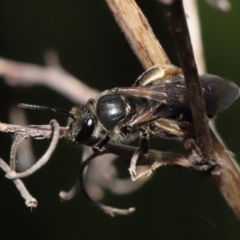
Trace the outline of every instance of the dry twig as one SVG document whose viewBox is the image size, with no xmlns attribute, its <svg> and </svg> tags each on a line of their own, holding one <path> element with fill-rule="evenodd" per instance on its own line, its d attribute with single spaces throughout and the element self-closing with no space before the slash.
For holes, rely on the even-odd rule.
<svg viewBox="0 0 240 240">
<path fill-rule="evenodd" d="M 24 199 L 25 199 L 25 203 L 27 207 L 33 208 L 37 207 L 37 200 L 31 196 L 31 195 L 27 190 L 22 181 L 18 179 L 16 179 L 12 181 L 16 186 L 19 191 Z M 10 167 L 6 164 L 4 160 L 0 159 L 0 166 L 6 173 L 7 174 L 11 171 Z"/>
<path fill-rule="evenodd" d="M 44 67 L 33 64 L 22 63 L 0 58 L 0 75 L 4 76 L 5 80 L 9 85 L 14 86 L 19 86 L 44 85 L 60 93 L 64 96 L 76 103 L 85 103 L 90 97 L 94 97 L 99 93 L 96 90 L 92 89 L 85 84 L 74 77 L 61 68 L 59 65 L 52 65 Z M 47 59 L 52 58 L 52 54 L 57 57 L 55 53 L 52 52 L 47 54 L 51 56 Z M 49 63 L 49 59 L 47 62 Z M 78 93 L 81 92 L 81 94 Z"/>
<path fill-rule="evenodd" d="M 134 0 L 130 0 L 126 1 L 122 0 L 105 0 L 113 14 L 116 21 L 121 29 L 124 33 L 127 40 L 129 44 L 138 58 L 144 69 L 148 69 L 154 65 L 160 65 L 163 67 L 170 64 L 170 62 L 164 50 L 156 38 L 146 18 Z"/>
<path fill-rule="evenodd" d="M 53 128 L 52 134 L 53 134 L 51 143 L 50 144 L 47 150 L 41 158 L 33 165 L 28 169 L 25 171 L 20 173 L 16 173 L 15 169 L 16 157 L 16 153 L 18 145 L 20 144 L 22 140 L 29 137 L 28 133 L 27 132 L 23 132 L 19 133 L 20 132 L 15 132 L 15 138 L 16 138 L 12 146 L 10 157 L 10 166 L 12 166 L 11 171 L 6 176 L 7 178 L 12 179 L 24 178 L 32 174 L 38 170 L 44 165 L 45 165 L 50 158 L 55 149 L 59 139 L 60 135 L 59 131 L 60 129 L 58 122 L 56 120 L 52 120 L 50 123 Z"/>
<path fill-rule="evenodd" d="M 206 112 L 206 108 L 204 103 L 201 85 L 199 81 L 197 67 L 195 61 L 189 33 L 187 25 L 185 13 L 183 8 L 182 1 L 175 1 L 171 4 L 166 6 L 166 14 L 169 19 L 170 24 L 172 29 L 180 62 L 181 67 L 185 78 L 186 86 L 188 90 L 188 95 L 193 118 L 197 143 L 201 149 L 204 159 L 208 160 L 212 160 L 212 141 L 209 128 L 208 122 L 208 118 Z"/>
<path fill-rule="evenodd" d="M 26 200 L 27 206 L 33 207 L 37 207 L 37 202 L 28 192 L 19 178 L 27 177 L 39 169 L 50 159 L 51 155 L 55 148 L 59 137 L 66 137 L 65 128 L 60 128 L 55 120 L 52 120 L 52 124 L 54 125 L 54 129 L 52 141 L 48 149 L 40 160 L 30 168 L 24 172 L 20 173 L 15 173 L 15 168 L 11 169 L 2 159 L 0 162 L 0 167 L 7 173 L 6 176 L 14 182 L 21 194 Z M 112 153 L 118 155 L 122 155 L 131 157 L 136 150 L 136 147 L 132 147 L 127 145 L 108 143 L 104 152 L 100 153 L 93 153 L 85 160 L 81 166 L 79 180 L 82 192 L 85 196 L 92 204 L 111 216 L 122 215 L 127 215 L 131 213 L 135 210 L 134 208 L 124 209 L 119 209 L 111 207 L 95 202 L 87 193 L 83 184 L 83 175 L 85 167 L 95 158 L 99 155 L 102 155 L 108 153 Z M 151 166 L 150 170 L 141 175 L 149 175 L 157 169 L 158 167 L 168 165 L 174 165 L 189 168 L 191 169 L 192 167 L 188 160 L 183 155 L 167 152 L 159 152 L 161 151 L 150 150 L 148 159 L 140 157 L 137 165 L 144 166 Z M 1 123 L 0 126 L 0 131 L 5 132 L 11 132 L 18 136 L 16 143 L 13 144 L 12 157 L 12 161 L 15 162 L 15 152 L 16 148 L 24 138 L 31 137 L 38 139 L 50 138 L 52 134 L 52 130 L 50 125 L 40 126 L 20 126 Z M 78 188 L 78 183 L 67 193 L 61 191 L 60 195 L 63 200 L 69 200 L 75 195 Z"/>
</svg>

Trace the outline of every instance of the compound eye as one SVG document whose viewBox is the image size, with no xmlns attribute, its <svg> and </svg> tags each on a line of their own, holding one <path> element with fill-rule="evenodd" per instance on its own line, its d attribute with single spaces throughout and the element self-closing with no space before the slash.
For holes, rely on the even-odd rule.
<svg viewBox="0 0 240 240">
<path fill-rule="evenodd" d="M 76 142 L 76 144 L 80 143 L 84 143 L 91 135 L 94 129 L 94 119 L 92 118 L 87 118 L 82 124 L 81 130 L 79 132 L 76 138 L 75 144 Z"/>
</svg>

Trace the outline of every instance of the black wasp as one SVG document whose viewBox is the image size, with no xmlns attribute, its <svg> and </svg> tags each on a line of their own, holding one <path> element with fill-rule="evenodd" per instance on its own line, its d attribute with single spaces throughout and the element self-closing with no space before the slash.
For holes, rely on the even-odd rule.
<svg viewBox="0 0 240 240">
<path fill-rule="evenodd" d="M 148 148 L 149 135 L 152 135 L 163 138 L 173 138 L 182 139 L 188 135 L 192 125 L 191 112 L 189 105 L 188 96 L 185 83 L 184 78 L 180 70 L 174 67 L 168 69 L 164 71 L 158 66 L 154 66 L 146 71 L 140 76 L 132 87 L 120 88 L 116 88 L 104 91 L 94 99 L 89 99 L 85 105 L 74 106 L 69 112 L 58 109 L 26 104 L 20 104 L 19 107 L 42 110 L 48 110 L 62 113 L 68 116 L 67 131 L 67 138 L 74 144 L 85 144 L 90 146 L 99 151 L 103 150 L 108 141 L 119 143 L 128 143 L 138 138 L 140 139 L 140 146 L 133 156 L 130 171 L 133 180 L 136 176 L 135 165 L 139 154 L 147 154 Z M 211 118 L 231 105 L 239 96 L 239 88 L 235 83 L 214 75 L 205 74 L 200 77 L 205 104 L 208 117 Z"/>
</svg>

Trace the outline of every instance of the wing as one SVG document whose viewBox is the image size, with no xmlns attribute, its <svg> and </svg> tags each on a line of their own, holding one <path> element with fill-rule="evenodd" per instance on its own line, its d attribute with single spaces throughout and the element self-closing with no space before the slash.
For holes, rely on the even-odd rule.
<svg viewBox="0 0 240 240">
<path fill-rule="evenodd" d="M 160 118 L 166 118 L 173 115 L 179 114 L 179 109 L 177 108 L 170 108 L 166 105 L 156 101 L 148 101 L 130 115 L 128 119 L 125 118 L 123 122 L 117 127 L 121 128 L 127 126 L 131 128 L 135 128 L 143 124 L 145 124 Z"/>
<path fill-rule="evenodd" d="M 158 102 L 159 102 L 170 107 L 178 106 L 180 108 L 186 108 L 189 104 L 187 96 L 187 92 L 184 79 L 181 77 L 176 77 L 171 79 L 171 81 L 158 84 L 142 86 L 136 86 L 119 88 L 115 88 L 114 91 L 119 94 L 133 96 L 138 98 L 142 98 L 153 101 Z"/>
<path fill-rule="evenodd" d="M 200 75 L 200 79 L 202 86 L 204 98 L 205 103 L 208 115 L 211 117 L 222 111 L 230 106 L 239 96 L 239 87 L 234 83 L 230 81 L 215 75 L 206 74 L 201 76 Z"/>
<path fill-rule="evenodd" d="M 166 107 L 161 110 L 170 113 L 172 108 L 173 114 L 183 112 L 190 112 L 189 100 L 185 83 L 183 76 L 178 76 L 171 79 L 171 81 L 167 81 L 163 83 L 153 84 L 148 84 L 144 86 L 134 86 L 126 88 L 117 88 L 117 93 L 124 95 L 129 95 L 154 101 L 162 103 Z M 239 87 L 234 83 L 228 80 L 219 77 L 214 75 L 206 74 L 199 77 L 202 87 L 204 99 L 208 116 L 211 117 L 222 111 L 231 105 L 239 96 Z"/>
<path fill-rule="evenodd" d="M 151 121 L 152 118 L 154 114 L 161 105 L 161 103 L 159 102 L 152 101 L 148 101 L 134 112 L 133 113 L 131 116 L 131 118 L 126 120 L 125 118 L 124 123 L 125 121 L 124 125 L 126 125 L 131 128 L 135 128 L 141 125 Z"/>
</svg>

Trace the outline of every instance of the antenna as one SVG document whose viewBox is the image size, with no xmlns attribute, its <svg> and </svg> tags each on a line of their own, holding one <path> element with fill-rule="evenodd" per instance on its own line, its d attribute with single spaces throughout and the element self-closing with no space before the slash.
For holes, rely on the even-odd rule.
<svg viewBox="0 0 240 240">
<path fill-rule="evenodd" d="M 76 120 L 74 116 L 72 114 L 65 110 L 60 108 L 52 108 L 44 106 L 36 105 L 21 103 L 17 105 L 19 106 L 19 107 L 27 109 L 37 110 L 48 111 L 56 113 L 59 113 L 66 116 L 71 118 L 75 120 Z"/>
</svg>

